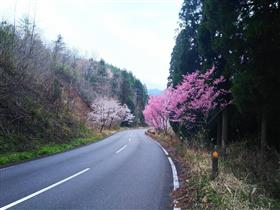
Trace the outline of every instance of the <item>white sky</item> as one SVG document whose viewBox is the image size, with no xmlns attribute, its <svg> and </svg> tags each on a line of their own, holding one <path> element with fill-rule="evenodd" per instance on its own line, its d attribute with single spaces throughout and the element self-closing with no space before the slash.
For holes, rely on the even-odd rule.
<svg viewBox="0 0 280 210">
<path fill-rule="evenodd" d="M 29 15 L 32 19 L 36 15 L 36 23 L 45 39 L 50 41 L 55 40 L 58 34 L 62 35 L 68 47 L 77 49 L 84 55 L 98 59 L 102 57 L 105 61 L 114 65 L 120 68 L 124 68 L 130 71 L 150 88 L 157 88 L 164 89 L 166 86 L 171 52 L 175 42 L 174 38 L 176 34 L 175 31 L 178 25 L 178 16 L 183 0 L 36 0 L 0 0 L 0 18 L 7 19 L 12 22 L 15 16 L 17 20 L 25 15 Z"/>
</svg>

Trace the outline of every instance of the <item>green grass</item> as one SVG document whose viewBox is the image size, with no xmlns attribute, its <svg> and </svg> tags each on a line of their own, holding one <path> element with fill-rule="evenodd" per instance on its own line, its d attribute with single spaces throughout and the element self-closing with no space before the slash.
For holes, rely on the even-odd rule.
<svg viewBox="0 0 280 210">
<path fill-rule="evenodd" d="M 54 154 L 60 152 L 75 148 L 79 146 L 98 141 L 106 136 L 106 134 L 101 134 L 97 135 L 85 138 L 78 138 L 73 140 L 68 143 L 60 144 L 50 144 L 38 146 L 36 150 L 20 152 L 14 152 L 2 154 L 0 154 L 0 165 L 6 165 L 14 163 L 22 162 L 23 161 L 28 160 L 46 155 Z"/>
</svg>

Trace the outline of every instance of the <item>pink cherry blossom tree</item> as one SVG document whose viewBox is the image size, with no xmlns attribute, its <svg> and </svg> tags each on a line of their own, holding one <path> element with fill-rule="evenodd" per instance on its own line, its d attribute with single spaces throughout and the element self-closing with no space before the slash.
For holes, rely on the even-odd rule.
<svg viewBox="0 0 280 210">
<path fill-rule="evenodd" d="M 146 123 L 151 126 L 157 129 L 158 130 L 163 130 L 164 132 L 168 132 L 167 131 L 169 124 L 170 109 L 169 109 L 172 90 L 173 89 L 169 88 L 164 91 L 162 95 L 156 96 L 151 96 L 149 99 L 148 103 L 145 108 L 143 112 Z"/>
<path fill-rule="evenodd" d="M 211 111 L 217 108 L 222 108 L 227 105 L 226 101 L 224 96 L 229 93 L 220 87 L 220 86 L 225 80 L 223 76 L 216 78 L 214 76 L 214 67 L 204 73 L 196 72 L 189 74 L 184 76 L 182 83 L 177 86 L 174 90 L 172 96 L 173 96 L 172 103 L 170 109 L 173 111 L 171 120 L 180 122 L 181 123 L 188 128 L 203 126 L 207 123 L 208 116 Z"/>
<path fill-rule="evenodd" d="M 163 95 L 151 97 L 143 113 L 147 124 L 156 128 L 166 130 L 166 126 L 168 125 L 168 121 L 178 122 L 187 129 L 191 129 L 195 127 L 202 127 L 206 125 L 209 114 L 211 111 L 218 108 L 221 109 L 228 105 L 228 104 L 224 96 L 229 93 L 220 87 L 225 80 L 223 76 L 216 78 L 214 77 L 215 69 L 214 67 L 204 72 L 206 73 L 195 72 L 185 75 L 182 82 L 174 88 L 170 88 L 165 91 Z"/>
</svg>

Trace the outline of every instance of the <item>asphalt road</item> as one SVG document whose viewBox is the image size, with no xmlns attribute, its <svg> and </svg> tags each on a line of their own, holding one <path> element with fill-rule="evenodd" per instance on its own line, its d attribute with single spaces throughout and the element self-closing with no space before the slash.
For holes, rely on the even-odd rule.
<svg viewBox="0 0 280 210">
<path fill-rule="evenodd" d="M 169 194 L 172 189 L 172 171 L 166 156 L 159 146 L 152 140 L 144 134 L 144 130 L 130 130 L 118 133 L 99 142 L 73 150 L 44 158 L 19 164 L 11 167 L 0 169 L 0 209 L 40 209 L 131 209 L 171 209 Z"/>
</svg>

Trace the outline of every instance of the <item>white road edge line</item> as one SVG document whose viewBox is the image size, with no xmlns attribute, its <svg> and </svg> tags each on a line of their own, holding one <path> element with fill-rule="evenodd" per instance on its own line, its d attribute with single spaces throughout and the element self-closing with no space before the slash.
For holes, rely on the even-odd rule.
<svg viewBox="0 0 280 210">
<path fill-rule="evenodd" d="M 173 178 L 173 190 L 175 190 L 179 188 L 179 181 L 177 173 L 176 167 L 174 163 L 170 157 L 168 157 L 168 160 L 171 166 Z M 156 142 L 161 148 L 167 157 L 168 156 L 169 156 L 168 152 L 162 147 L 160 143 Z M 173 210 L 181 210 L 181 208 L 176 207 L 176 205 L 177 201 L 175 199 L 174 201 L 174 205 L 175 203 Z"/>
<path fill-rule="evenodd" d="M 154 143 L 157 143 L 159 145 L 167 157 L 168 156 L 169 156 L 168 152 L 162 147 L 160 143 L 156 142 Z"/>
<path fill-rule="evenodd" d="M 173 182 L 174 190 L 178 189 L 179 187 L 179 183 L 178 179 L 177 172 L 176 168 L 171 158 L 169 156 L 168 159 L 172 169 L 173 178 Z"/>
<path fill-rule="evenodd" d="M 126 145 L 124 145 L 124 146 L 120 148 L 120 149 L 115 152 L 117 154 L 123 150 L 128 146 Z M 1 210 L 1 209 L 0 208 L 0 210 Z"/>
<path fill-rule="evenodd" d="M 14 202 L 0 208 L 0 210 L 5 210 L 14 206 L 27 200 L 40 194 L 65 182 L 71 180 L 69 179 L 73 179 L 73 178 L 82 174 L 91 169 L 89 168 L 87 168 L 69 177 L 62 180 L 51 185 L 36 192 L 29 195 Z"/>
</svg>

